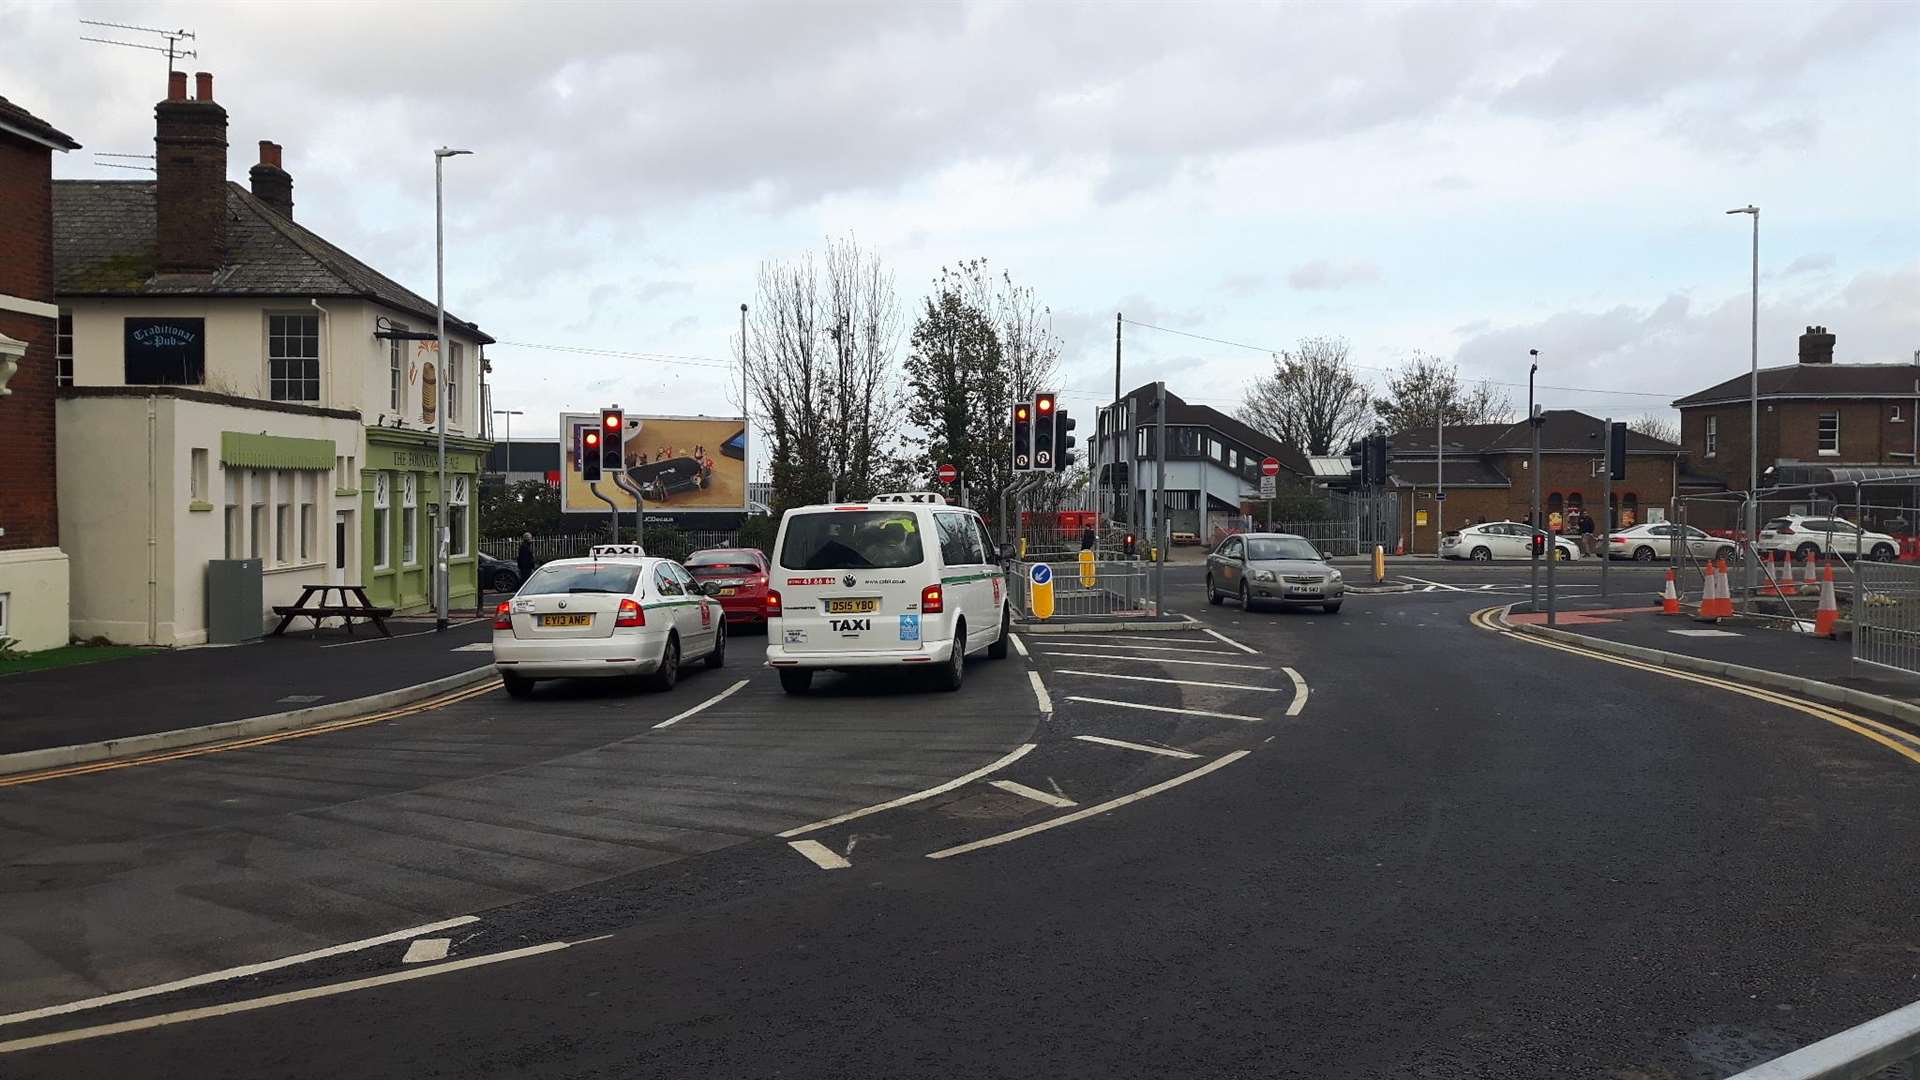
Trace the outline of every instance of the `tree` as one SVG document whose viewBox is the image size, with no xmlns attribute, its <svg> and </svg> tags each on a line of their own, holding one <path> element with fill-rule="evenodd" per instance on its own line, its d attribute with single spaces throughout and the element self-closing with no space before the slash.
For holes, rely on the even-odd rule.
<svg viewBox="0 0 1920 1080">
<path fill-rule="evenodd" d="M 1680 439 L 1679 425 L 1667 417 L 1653 413 L 1646 413 L 1628 422 L 1629 429 L 1658 440 L 1678 445 Z"/>
<path fill-rule="evenodd" d="M 1434 428 L 1437 419 L 1443 418 L 1447 426 L 1505 422 L 1513 419 L 1513 406 L 1506 392 L 1489 382 L 1462 386 L 1456 366 L 1416 350 L 1404 364 L 1387 375 L 1385 394 L 1374 401 L 1374 409 L 1385 428 L 1391 432 Z"/>
<path fill-rule="evenodd" d="M 589 521 L 583 517 L 573 520 L 561 512 L 559 488 L 540 480 L 526 480 L 504 485 L 483 483 L 480 492 L 480 524 L 482 536 L 488 539 L 516 539 L 528 531 L 539 537 L 575 532 Z"/>
<path fill-rule="evenodd" d="M 1292 350 L 1275 354 L 1272 373 L 1255 380 L 1247 390 L 1237 417 L 1252 427 L 1314 455 L 1327 455 L 1337 446 L 1343 448 L 1365 430 L 1372 411 L 1371 389 L 1356 377 L 1349 366 L 1349 345 L 1345 339 L 1330 337 L 1302 338 Z"/>
</svg>

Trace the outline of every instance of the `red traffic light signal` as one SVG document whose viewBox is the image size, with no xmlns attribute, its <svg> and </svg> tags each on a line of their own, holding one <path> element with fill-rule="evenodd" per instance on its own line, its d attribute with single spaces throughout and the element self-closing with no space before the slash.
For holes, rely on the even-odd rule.
<svg viewBox="0 0 1920 1080">
<path fill-rule="evenodd" d="M 598 448 L 600 445 L 600 438 L 598 433 L 594 431 L 589 431 L 584 434 L 584 444 L 589 448 Z"/>
<path fill-rule="evenodd" d="M 1035 406 L 1038 412 L 1042 414 L 1047 414 L 1053 412 L 1055 401 L 1054 396 L 1050 394 L 1042 394 L 1037 396 Z"/>
<path fill-rule="evenodd" d="M 621 414 L 617 413 L 609 412 L 603 415 L 603 425 L 610 430 L 618 429 L 622 421 Z"/>
<path fill-rule="evenodd" d="M 579 465 L 583 481 L 591 483 L 599 481 L 602 475 L 602 441 L 600 432 L 596 428 L 586 427 L 579 429 L 580 443 L 578 455 Z"/>
</svg>

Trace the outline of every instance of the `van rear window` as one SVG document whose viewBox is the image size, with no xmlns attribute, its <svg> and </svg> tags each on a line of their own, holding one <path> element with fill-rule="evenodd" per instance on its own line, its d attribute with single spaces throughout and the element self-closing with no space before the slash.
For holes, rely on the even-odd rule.
<svg viewBox="0 0 1920 1080">
<path fill-rule="evenodd" d="M 792 570 L 832 570 L 909 567 L 920 564 L 924 558 L 922 536 L 918 520 L 912 512 L 884 511 L 837 511 L 789 515 L 780 555 L 780 566 Z"/>
</svg>

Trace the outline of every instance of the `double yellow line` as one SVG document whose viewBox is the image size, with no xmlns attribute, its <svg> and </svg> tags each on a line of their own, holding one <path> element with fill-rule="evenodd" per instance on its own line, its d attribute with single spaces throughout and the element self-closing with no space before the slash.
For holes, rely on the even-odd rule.
<svg viewBox="0 0 1920 1080">
<path fill-rule="evenodd" d="M 1713 687 L 1792 709 L 1834 725 L 1873 741 L 1920 765 L 1920 737 L 1878 720 L 1822 703 L 1807 700 L 1733 681 L 1665 667 L 1513 631 L 1501 618 L 1502 607 L 1490 607 L 1473 613 L 1469 620 L 1476 627 L 1533 645 L 1677 679 Z"/>
<path fill-rule="evenodd" d="M 500 680 L 493 678 L 475 686 L 465 688 L 399 708 L 297 729 L 126 758 L 84 763 L 33 772 L 0 777 L 0 788 L 157 763 L 252 747 L 328 733 L 430 711 L 493 691 L 501 686 Z"/>
</svg>

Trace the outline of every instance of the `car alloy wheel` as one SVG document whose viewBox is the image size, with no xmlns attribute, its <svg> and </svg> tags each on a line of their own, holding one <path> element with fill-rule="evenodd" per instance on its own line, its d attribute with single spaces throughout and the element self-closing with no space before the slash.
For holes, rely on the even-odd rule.
<svg viewBox="0 0 1920 1080">
<path fill-rule="evenodd" d="M 1212 576 L 1208 575 L 1206 579 L 1206 590 L 1209 603 L 1213 605 L 1220 605 L 1223 600 L 1222 594 L 1216 588 Z"/>
<path fill-rule="evenodd" d="M 716 626 L 714 644 L 705 659 L 705 666 L 710 669 L 717 669 L 724 666 L 727 641 L 727 631 L 725 622 L 723 617 Z"/>
<path fill-rule="evenodd" d="M 1240 590 L 1240 601 L 1243 611 L 1250 612 L 1253 610 L 1253 600 L 1249 586 L 1243 580 Z"/>
<path fill-rule="evenodd" d="M 1492 554 L 1489 548 L 1483 546 L 1474 548 L 1471 553 L 1470 558 L 1474 561 L 1489 562 L 1492 558 Z"/>
<path fill-rule="evenodd" d="M 1635 549 L 1634 556 L 1634 560 L 1640 562 L 1651 562 L 1655 557 L 1655 551 L 1649 546 L 1644 545 Z"/>
<path fill-rule="evenodd" d="M 664 645 L 660 665 L 649 681 L 652 688 L 657 691 L 663 692 L 672 690 L 677 681 L 680 652 L 677 637 L 670 635 Z"/>
</svg>

